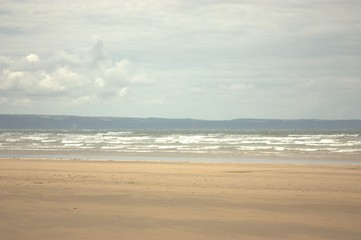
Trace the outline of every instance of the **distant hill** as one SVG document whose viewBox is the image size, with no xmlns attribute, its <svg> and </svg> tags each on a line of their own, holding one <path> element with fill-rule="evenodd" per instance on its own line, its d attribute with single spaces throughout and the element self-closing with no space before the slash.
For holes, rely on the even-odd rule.
<svg viewBox="0 0 361 240">
<path fill-rule="evenodd" d="M 319 130 L 348 130 L 361 129 L 361 120 L 321 120 L 307 119 L 291 120 L 269 119 L 245 119 L 223 120 L 207 120 L 185 119 L 148 118 L 134 118 L 112 117 L 91 117 L 69 116 L 35 115 L 14 115 L 0 114 L 0 129 L 253 129 L 257 130 L 282 129 Z"/>
</svg>

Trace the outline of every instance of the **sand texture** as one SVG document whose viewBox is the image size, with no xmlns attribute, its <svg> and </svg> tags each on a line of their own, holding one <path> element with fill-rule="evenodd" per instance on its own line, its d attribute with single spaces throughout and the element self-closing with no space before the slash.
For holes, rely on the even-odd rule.
<svg viewBox="0 0 361 240">
<path fill-rule="evenodd" d="M 69 240 L 136 239 L 261 239 L 361 239 L 361 165 L 315 165 L 253 164 L 228 164 L 117 162 L 65 161 L 2 159 L 0 163 L 0 239 L 8 240 L 23 239 L 29 240 L 56 239 Z"/>
</svg>

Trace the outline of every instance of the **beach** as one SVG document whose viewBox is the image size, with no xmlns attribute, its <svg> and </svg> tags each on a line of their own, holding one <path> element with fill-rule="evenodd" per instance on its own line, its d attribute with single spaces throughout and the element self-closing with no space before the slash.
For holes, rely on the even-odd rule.
<svg viewBox="0 0 361 240">
<path fill-rule="evenodd" d="M 8 159 L 0 159 L 0 239 L 14 240 L 19 239 L 35 240 L 42 239 L 170 239 L 361 239 L 361 165 L 303 164 L 218 163 L 161 162 L 129 161 L 94 161 L 27 159 Z"/>
</svg>

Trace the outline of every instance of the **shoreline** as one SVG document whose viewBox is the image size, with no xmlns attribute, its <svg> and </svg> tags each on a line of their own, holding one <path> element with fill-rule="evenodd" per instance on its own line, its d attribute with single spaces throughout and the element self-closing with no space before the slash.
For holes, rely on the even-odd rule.
<svg viewBox="0 0 361 240">
<path fill-rule="evenodd" d="M 313 160 L 307 161 L 301 161 L 297 162 L 293 160 L 277 161 L 272 160 L 266 161 L 263 159 L 255 160 L 229 161 L 196 161 L 183 160 L 173 161 L 169 160 L 169 158 L 159 159 L 155 157 L 150 160 L 138 158 L 134 157 L 134 159 L 128 158 L 123 158 L 120 160 L 114 160 L 109 158 L 101 159 L 92 159 L 70 158 L 65 158 L 31 157 L 0 157 L 0 161 L 31 162 L 45 162 L 84 163 L 96 163 L 100 164 L 104 163 L 125 164 L 160 164 L 179 165 L 183 164 L 196 165 L 214 165 L 245 166 L 249 165 L 262 166 L 288 166 L 292 167 L 303 166 L 322 166 L 339 167 L 352 166 L 357 167 L 361 166 L 361 163 L 336 162 L 332 161 L 324 161 L 314 162 Z"/>
<path fill-rule="evenodd" d="M 260 240 L 273 239 L 360 239 L 361 233 L 359 226 L 361 219 L 361 166 L 357 165 L 306 164 L 204 163 L 175 162 L 106 161 L 23 159 L 0 159 L 0 216 L 0 239 L 50 239 L 54 240 L 67 239 L 130 239 L 176 239 L 256 239 Z"/>
<path fill-rule="evenodd" d="M 337 156 L 323 155 L 307 155 L 305 154 L 285 156 L 265 155 L 233 155 L 197 154 L 175 153 L 115 153 L 95 152 L 91 152 L 87 154 L 84 152 L 77 152 L 71 151 L 67 152 L 59 151 L 50 152 L 38 151 L 5 151 L 0 154 L 0 159 L 41 159 L 64 160 L 98 161 L 126 161 L 135 162 L 139 161 L 148 162 L 176 162 L 209 163 L 240 163 L 279 164 L 333 164 L 342 165 L 346 164 L 355 165 L 361 165 L 361 160 L 359 155 L 343 155 Z"/>
</svg>

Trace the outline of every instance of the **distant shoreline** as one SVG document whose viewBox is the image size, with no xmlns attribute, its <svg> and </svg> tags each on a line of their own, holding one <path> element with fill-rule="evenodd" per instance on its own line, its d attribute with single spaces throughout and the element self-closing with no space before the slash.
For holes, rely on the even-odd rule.
<svg viewBox="0 0 361 240">
<path fill-rule="evenodd" d="M 209 129 L 214 129 L 265 130 L 361 130 L 361 120 L 354 119 L 346 120 L 330 120 L 308 119 L 258 119 L 244 118 L 228 120 L 203 120 L 186 118 L 182 119 L 156 118 L 140 118 L 118 117 L 93 117 L 71 116 L 49 115 L 0 114 L 0 129 Z"/>
</svg>

